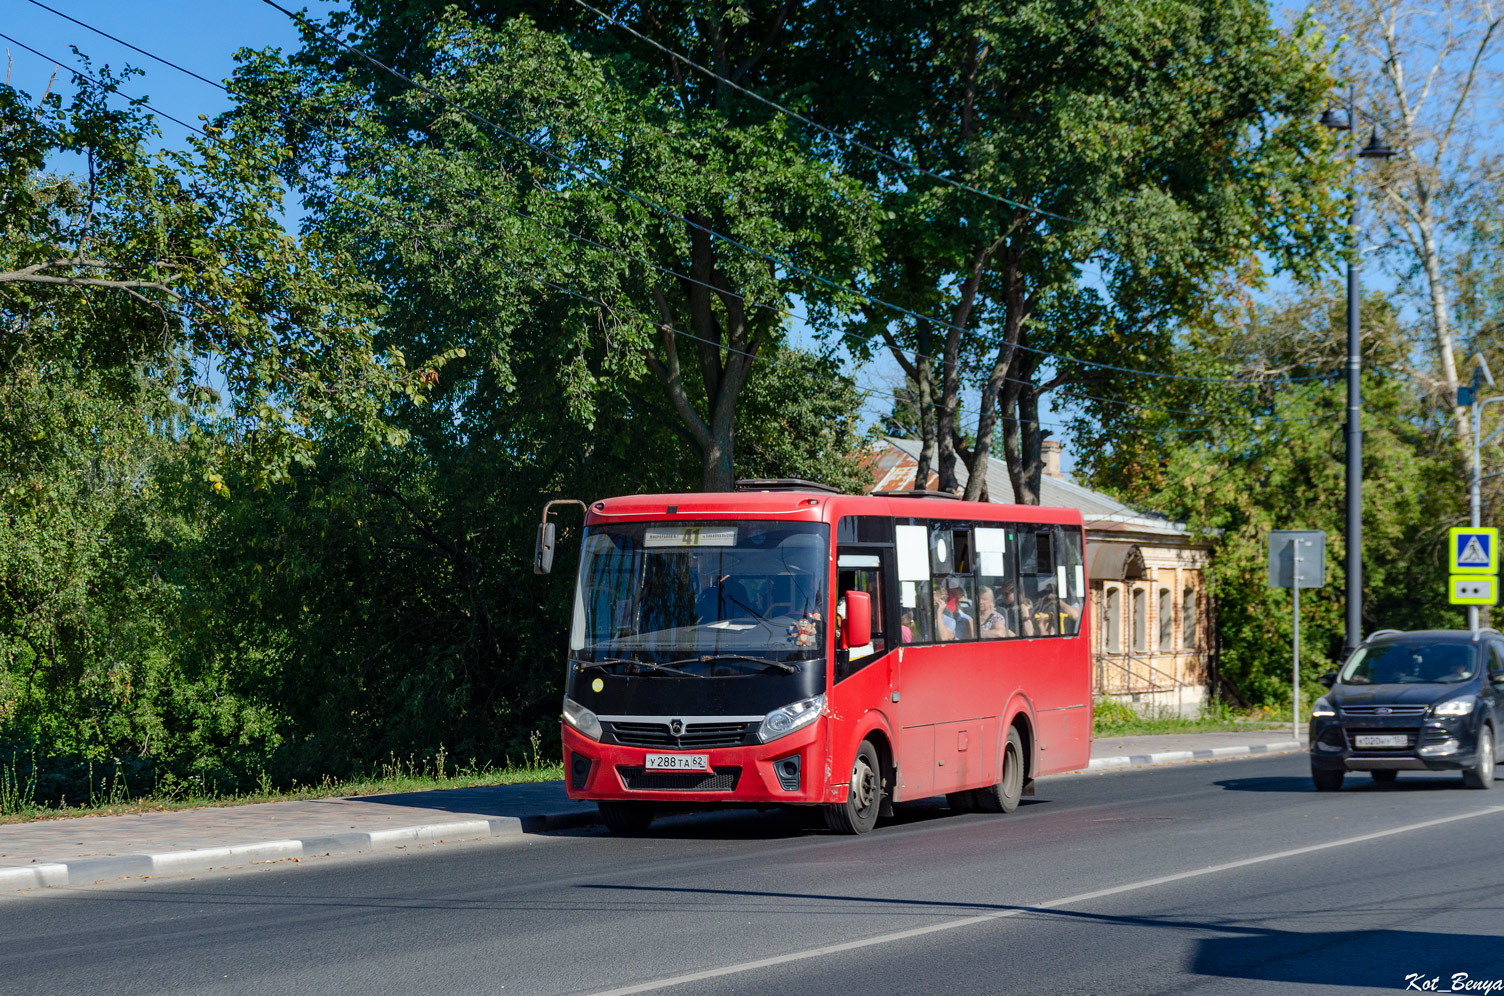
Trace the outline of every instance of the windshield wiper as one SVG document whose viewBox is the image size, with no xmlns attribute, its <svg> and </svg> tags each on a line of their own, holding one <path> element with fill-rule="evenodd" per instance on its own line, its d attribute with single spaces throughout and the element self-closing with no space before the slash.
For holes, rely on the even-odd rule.
<svg viewBox="0 0 1504 996">
<path fill-rule="evenodd" d="M 570 662 L 576 665 L 580 671 L 595 669 L 607 671 L 612 667 L 625 664 L 635 664 L 639 662 L 633 660 L 613 657 L 614 658 L 605 658 L 595 661 L 586 661 L 573 658 L 569 658 Z"/>
<path fill-rule="evenodd" d="M 649 661 L 620 658 L 606 658 L 598 661 L 588 662 L 571 658 L 572 662 L 579 666 L 580 670 L 598 669 L 603 670 L 622 665 L 628 665 L 654 673 L 671 673 L 694 677 L 707 677 L 705 675 L 683 670 L 674 666 Z"/>
<path fill-rule="evenodd" d="M 704 663 L 732 660 L 740 660 L 762 665 L 766 668 L 775 668 L 787 673 L 795 673 L 798 669 L 797 665 L 821 658 L 807 658 L 792 662 L 777 661 L 745 654 L 732 652 L 726 652 L 679 659 L 673 663 L 679 664 Z"/>
</svg>

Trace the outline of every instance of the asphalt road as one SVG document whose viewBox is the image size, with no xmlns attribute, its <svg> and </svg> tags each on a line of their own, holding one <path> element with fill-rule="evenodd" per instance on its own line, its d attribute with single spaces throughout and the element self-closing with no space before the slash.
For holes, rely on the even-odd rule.
<svg viewBox="0 0 1504 996">
<path fill-rule="evenodd" d="M 937 802 L 901 808 L 900 817 L 861 839 L 831 835 L 798 813 L 739 813 L 671 818 L 636 840 L 589 831 L 435 848 L 394 857 L 333 859 L 121 886 L 57 889 L 0 898 L 0 991 L 31 994 L 238 993 L 395 993 L 578 994 L 607 992 L 728 993 L 1351 993 L 1403 991 L 1410 981 L 1450 992 L 1462 972 L 1471 983 L 1504 981 L 1504 790 L 1465 791 L 1456 776 L 1405 775 L 1391 788 L 1357 776 L 1336 796 L 1312 792 L 1302 755 L 1052 779 L 1011 816 L 953 815 Z"/>
</svg>

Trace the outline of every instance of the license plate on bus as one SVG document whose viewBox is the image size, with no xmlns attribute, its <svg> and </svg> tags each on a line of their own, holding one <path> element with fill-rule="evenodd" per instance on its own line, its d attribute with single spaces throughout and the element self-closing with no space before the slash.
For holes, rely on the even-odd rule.
<svg viewBox="0 0 1504 996">
<path fill-rule="evenodd" d="M 652 771 L 709 771 L 708 754 L 647 754 L 645 760 L 645 769 Z"/>
<path fill-rule="evenodd" d="M 1364 748 L 1409 747 L 1409 737 L 1405 735 L 1356 735 L 1355 740 L 1355 747 Z"/>
</svg>

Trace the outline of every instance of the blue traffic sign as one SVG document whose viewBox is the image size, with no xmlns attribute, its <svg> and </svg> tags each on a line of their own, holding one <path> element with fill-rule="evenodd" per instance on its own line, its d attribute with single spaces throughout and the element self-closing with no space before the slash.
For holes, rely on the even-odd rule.
<svg viewBox="0 0 1504 996">
<path fill-rule="evenodd" d="M 1498 573 L 1498 530 L 1494 528 L 1464 527 L 1455 527 L 1449 530 L 1449 554 L 1451 573 Z"/>
</svg>

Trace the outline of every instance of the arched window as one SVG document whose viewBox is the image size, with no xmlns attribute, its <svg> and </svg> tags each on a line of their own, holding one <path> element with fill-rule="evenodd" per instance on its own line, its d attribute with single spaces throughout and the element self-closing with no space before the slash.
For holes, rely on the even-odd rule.
<svg viewBox="0 0 1504 996">
<path fill-rule="evenodd" d="M 1173 637 L 1173 608 L 1172 593 L 1169 588 L 1161 588 L 1159 592 L 1158 609 L 1158 648 L 1160 652 L 1170 652 L 1174 650 Z"/>
<path fill-rule="evenodd" d="M 1122 589 L 1113 585 L 1105 590 L 1105 624 L 1104 628 L 1105 640 L 1104 651 L 1111 653 L 1122 653 L 1122 624 L 1123 620 Z"/>
<path fill-rule="evenodd" d="M 1185 650 L 1192 651 L 1197 650 L 1198 632 L 1198 624 L 1196 594 L 1194 588 L 1186 588 L 1183 593 L 1182 600 L 1182 645 Z"/>
<path fill-rule="evenodd" d="M 1147 592 L 1141 588 L 1135 588 L 1132 593 L 1132 631 L 1131 638 L 1133 651 L 1141 653 L 1147 652 Z"/>
</svg>

